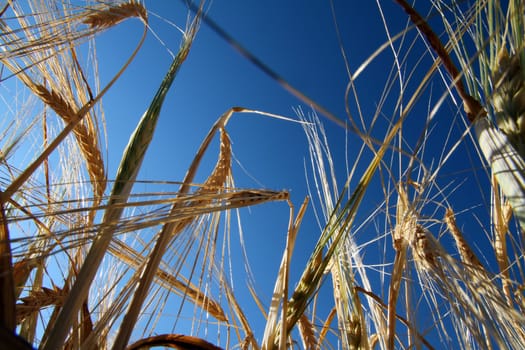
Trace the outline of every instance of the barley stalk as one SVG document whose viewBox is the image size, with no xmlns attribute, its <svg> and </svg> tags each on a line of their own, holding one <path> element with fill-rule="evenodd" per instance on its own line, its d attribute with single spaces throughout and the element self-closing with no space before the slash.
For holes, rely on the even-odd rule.
<svg viewBox="0 0 525 350">
<path fill-rule="evenodd" d="M 141 125 L 141 130 L 136 130 L 137 140 L 133 140 L 133 144 L 130 148 L 130 156 L 134 157 L 129 159 L 133 163 L 123 162 L 122 174 L 129 174 L 131 169 L 135 169 L 131 178 L 134 180 L 137 171 L 135 157 L 136 159 L 136 153 L 140 154 L 140 163 L 153 134 L 154 127 L 158 118 L 161 108 L 167 92 L 172 83 L 179 68 L 188 55 L 189 51 L 197 30 L 199 22 L 199 14 L 194 21 L 185 37 L 178 54 L 174 59 L 160 87 L 149 108 L 144 115 L 144 121 Z M 162 232 L 153 250 L 152 261 L 148 261 L 140 282 L 124 318 L 123 322 L 114 344 L 114 349 L 123 349 L 128 342 L 130 335 L 139 313 L 144 299 L 162 257 L 163 253 L 158 251 L 159 249 L 164 250 L 168 242 L 168 234 L 166 230 L 163 236 Z M 133 184 L 126 179 L 125 183 L 118 185 L 128 187 Z M 104 243 L 104 251 L 109 243 L 109 236 Z M 168 224 L 168 228 L 173 228 L 176 224 Z M 145 144 L 141 138 L 145 138 L 148 140 Z M 117 193 L 121 192 L 121 189 L 117 189 Z M 125 191 L 129 194 L 130 189 Z"/>
<path fill-rule="evenodd" d="M 480 148 L 488 162 L 497 181 L 510 204 L 516 217 L 520 224 L 520 227 L 525 228 L 525 162 L 521 156 L 513 146 L 507 136 L 496 128 L 487 118 L 480 118 L 474 122 L 474 128 L 479 144 Z"/>
<path fill-rule="evenodd" d="M 330 312 L 325 321 L 322 327 L 317 340 L 317 344 L 316 350 L 319 350 L 321 347 L 321 345 L 324 341 L 328 332 L 330 329 L 330 324 L 332 323 L 333 319 L 336 315 L 337 311 L 334 307 Z"/>
<path fill-rule="evenodd" d="M 388 310 L 389 306 L 381 300 L 381 298 L 373 293 L 362 288 L 363 287 L 356 286 L 356 290 L 370 297 L 379 305 L 384 309 Z M 421 343 L 425 345 L 428 349 L 433 350 L 433 346 L 428 342 L 423 335 L 416 331 L 415 335 Z M 380 335 L 374 333 L 369 341 L 371 345 L 378 342 Z M 396 318 L 408 327 L 411 327 L 410 323 L 404 318 L 398 314 Z"/>
<path fill-rule="evenodd" d="M 465 111 L 468 117 L 471 122 L 472 122 L 487 115 L 486 113 L 478 100 L 468 94 L 465 88 L 459 71 L 451 59 L 446 48 L 441 41 L 421 15 L 409 4 L 404 0 L 395 0 L 410 17 L 411 20 L 423 34 L 426 38 L 431 46 L 439 57 L 453 80 L 453 84 L 463 101 Z"/>
<path fill-rule="evenodd" d="M 3 311 L 0 317 L 0 325 L 9 332 L 14 332 L 15 328 L 16 315 L 15 312 L 15 287 L 13 273 L 12 256 L 9 231 L 5 209 L 5 204 L 4 199 L 0 197 L 0 292 L 0 306 Z M 0 195 L 3 194 L 1 191 Z"/>
<path fill-rule="evenodd" d="M 286 243 L 274 288 L 272 299 L 267 316 L 267 320 L 263 336 L 262 348 L 267 350 L 276 348 L 281 349 L 285 347 L 288 336 L 286 330 L 287 326 L 286 321 L 286 315 L 288 308 L 287 300 L 288 296 L 289 265 L 296 240 L 298 231 L 307 207 L 309 201 L 308 197 L 304 200 L 295 220 L 294 217 L 294 208 L 289 200 L 290 213 L 287 238 Z M 278 317 L 281 317 L 281 324 L 278 323 Z M 278 309 L 281 304 L 282 306 L 281 310 Z"/>
<path fill-rule="evenodd" d="M 164 225 L 160 231 L 154 247 L 143 270 L 139 284 L 130 303 L 114 345 L 115 348 L 122 348 L 127 342 L 131 334 L 132 326 L 136 321 L 143 303 L 153 280 L 154 275 L 161 261 L 165 251 L 169 245 L 169 241 L 180 234 L 194 219 L 196 215 L 187 219 L 176 222 L 170 222 Z M 203 187 L 205 191 L 214 186 L 218 186 L 217 190 L 222 189 L 226 180 L 230 173 L 230 165 L 231 159 L 229 141 L 225 128 L 233 113 L 238 112 L 251 112 L 263 114 L 282 119 L 289 119 L 278 116 L 251 110 L 240 107 L 233 107 L 222 115 L 212 127 L 203 141 L 186 174 L 178 193 L 178 196 L 185 196 L 189 192 L 191 184 L 202 159 L 212 140 L 218 130 L 222 136 L 222 143 L 221 150 L 226 153 L 219 155 L 219 159 L 214 169 L 206 181 Z M 171 208 L 171 213 L 175 214 L 180 210 L 185 208 L 178 203 Z M 283 191 L 272 197 L 277 198 L 287 198 L 288 194 Z M 200 205 L 209 206 L 209 202 L 204 202 Z M 183 49 L 184 58 L 188 51 Z M 257 196 L 256 201 L 259 202 L 261 196 Z M 195 30 L 197 24 L 195 24 L 191 31 Z M 199 17 L 195 20 L 198 24 Z M 268 197 L 262 199 L 266 201 Z"/>
</svg>

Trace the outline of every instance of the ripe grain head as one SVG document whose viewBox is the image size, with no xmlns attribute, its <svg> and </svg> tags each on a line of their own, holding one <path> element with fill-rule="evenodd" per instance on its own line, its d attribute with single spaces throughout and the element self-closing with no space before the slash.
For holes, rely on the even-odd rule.
<svg viewBox="0 0 525 350">
<path fill-rule="evenodd" d="M 114 6 L 110 6 L 102 9 L 93 9 L 91 13 L 84 18 L 83 23 L 88 25 L 92 28 L 103 29 L 111 27 L 130 17 L 135 17 L 139 18 L 146 23 L 148 18 L 146 9 L 140 2 L 133 0 L 118 4 Z"/>
</svg>

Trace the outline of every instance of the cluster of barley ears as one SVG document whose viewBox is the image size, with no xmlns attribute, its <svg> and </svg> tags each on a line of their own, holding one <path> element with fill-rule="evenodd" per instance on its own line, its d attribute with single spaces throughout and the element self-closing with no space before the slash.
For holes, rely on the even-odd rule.
<svg viewBox="0 0 525 350">
<path fill-rule="evenodd" d="M 353 72 L 354 62 L 347 61 L 346 118 L 336 116 L 278 76 L 208 18 L 201 2 L 183 30 L 180 47 L 155 96 L 140 119 L 124 151 L 116 174 L 108 174 L 104 161 L 102 96 L 111 88 L 140 49 L 149 28 L 147 7 L 140 1 L 7 0 L 0 8 L 2 84 L 19 81 L 30 98 L 5 112 L 0 149 L 1 188 L 0 197 L 0 345 L 15 349 L 101 348 L 134 349 L 162 346 L 181 349 L 287 349 L 461 348 L 466 349 L 522 348 L 525 343 L 524 289 L 525 161 L 525 4 L 522 0 L 462 2 L 434 0 L 420 4 L 397 0 L 400 15 L 407 13 L 406 26 L 395 29 L 378 0 L 378 12 L 383 17 L 386 42 Z M 272 78 L 320 114 L 337 123 L 361 146 L 342 170 L 330 153 L 330 139 L 316 114 L 296 110 L 309 144 L 311 165 L 306 173 L 311 192 L 309 198 L 293 198 L 285 191 L 237 188 L 233 177 L 231 137 L 227 126 L 234 116 L 250 113 L 273 118 L 290 119 L 241 107 L 232 108 L 219 117 L 202 142 L 184 178 L 176 183 L 159 182 L 159 190 L 143 194 L 134 189 L 167 93 L 185 59 L 201 24 L 208 25 Z M 230 253 L 232 234 L 244 239 L 237 209 L 282 200 L 289 206 L 289 221 L 280 265 L 271 300 L 262 300 L 247 266 L 247 288 L 264 316 L 265 329 L 257 329 L 234 287 Z M 145 30 L 123 67 L 101 87 L 92 43 L 107 30 L 132 19 Z M 309 204 L 314 207 L 320 236 L 298 281 L 290 280 L 293 249 Z M 390 56 L 393 66 L 371 114 L 359 92 L 359 83 L 375 59 Z M 201 161 L 216 138 L 219 144 L 217 162 L 203 182 L 195 182 Z M 451 158 L 472 164 L 462 183 L 450 183 Z M 472 204 L 455 204 L 454 197 L 475 193 Z M 341 186 L 336 175 L 342 171 L 346 177 Z M 159 332 L 167 321 L 172 332 Z M 422 5 L 428 13 L 418 13 Z"/>
</svg>

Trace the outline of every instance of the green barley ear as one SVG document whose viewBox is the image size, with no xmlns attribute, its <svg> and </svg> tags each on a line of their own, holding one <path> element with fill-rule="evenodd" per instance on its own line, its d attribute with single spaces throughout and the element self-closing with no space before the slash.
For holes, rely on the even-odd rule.
<svg viewBox="0 0 525 350">
<path fill-rule="evenodd" d="M 525 68 L 518 52 L 510 56 L 506 49 L 502 49 L 499 55 L 498 61 L 493 73 L 493 84 L 494 88 L 493 99 L 493 105 L 495 112 L 495 118 L 497 126 L 508 136 L 512 144 L 524 159 L 525 157 Z"/>
</svg>

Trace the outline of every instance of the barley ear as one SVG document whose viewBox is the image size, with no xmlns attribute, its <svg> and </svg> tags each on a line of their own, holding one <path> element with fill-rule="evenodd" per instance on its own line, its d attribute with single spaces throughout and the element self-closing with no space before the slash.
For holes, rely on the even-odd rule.
<svg viewBox="0 0 525 350">
<path fill-rule="evenodd" d="M 392 233 L 394 248 L 396 252 L 395 257 L 392 274 L 390 281 L 388 300 L 387 349 L 394 349 L 394 345 L 396 334 L 396 307 L 401 285 L 403 274 L 405 270 L 408 244 L 415 235 L 417 223 L 416 213 L 409 202 L 407 192 L 406 194 L 405 186 L 400 183 L 398 186 L 398 197 L 396 209 L 396 225 Z"/>
<path fill-rule="evenodd" d="M 470 247 L 466 240 L 464 239 L 463 235 L 457 226 L 454 213 L 451 208 L 447 208 L 445 215 L 445 222 L 449 231 L 452 235 L 454 239 L 462 260 L 466 265 L 476 268 L 484 269 L 484 268 L 476 255 Z"/>
<path fill-rule="evenodd" d="M 210 343 L 203 339 L 191 336 L 176 334 L 167 334 L 163 335 L 158 335 L 142 339 L 126 347 L 126 350 L 136 350 L 157 347 L 165 347 L 179 349 L 210 350 L 222 350 L 221 348 Z"/>
<path fill-rule="evenodd" d="M 61 305 L 67 293 L 63 290 L 57 288 L 51 289 L 43 287 L 40 290 L 32 291 L 30 295 L 19 299 L 22 302 L 16 305 L 17 319 L 17 324 L 21 323 L 23 319 L 47 306 L 56 305 Z"/>
<path fill-rule="evenodd" d="M 143 5 L 137 1 L 133 0 L 129 2 L 119 4 L 115 6 L 110 6 L 102 10 L 98 9 L 93 9 L 93 12 L 88 15 L 83 19 L 83 23 L 86 24 L 92 28 L 103 29 L 111 27 L 116 25 L 127 18 L 132 17 L 137 17 L 146 23 L 148 19 L 147 12 Z"/>
<path fill-rule="evenodd" d="M 493 211 L 492 215 L 494 219 L 494 227 L 495 235 L 493 244 L 496 257 L 502 279 L 503 290 L 507 300 L 508 305 L 512 305 L 513 298 L 511 293 L 512 285 L 509 269 L 510 265 L 509 257 L 507 254 L 507 236 L 509 227 L 509 223 L 512 216 L 512 209 L 506 200 L 504 204 L 500 197 L 498 184 L 494 176 L 492 177 L 493 183 L 493 190 L 494 198 Z"/>
<path fill-rule="evenodd" d="M 302 342 L 304 350 L 313 350 L 317 349 L 318 345 L 317 340 L 315 336 L 315 328 L 306 315 L 303 314 L 300 318 L 298 324 Z"/>
<path fill-rule="evenodd" d="M 93 131 L 84 124 L 80 121 L 73 130 L 76 139 L 80 149 L 85 159 L 88 171 L 94 191 L 94 195 L 96 200 L 95 207 L 102 196 L 106 185 L 106 176 L 101 153 L 98 144 L 97 138 Z M 46 87 L 40 84 L 36 84 L 31 88 L 41 100 L 52 109 L 67 123 L 72 123 L 77 113 L 76 108 L 71 105 L 61 94 L 53 90 L 49 91 Z"/>
<path fill-rule="evenodd" d="M 141 38 L 135 49 L 127 60 L 117 73 L 113 77 L 99 93 L 99 94 L 82 106 L 74 116 L 74 117 L 46 148 L 36 158 L 1 194 L 4 201 L 11 197 L 29 178 L 44 161 L 48 159 L 49 156 L 58 146 L 73 130 L 81 121 L 96 103 L 100 101 L 102 97 L 110 89 L 123 73 L 137 54 L 141 47 L 146 37 L 147 27 L 145 27 Z M 32 81 L 26 74 L 22 74 L 24 81 L 30 88 L 35 85 Z"/>
<path fill-rule="evenodd" d="M 493 73 L 493 82 L 494 88 L 492 100 L 492 104 L 494 108 L 496 123 L 499 129 L 505 133 L 516 150 L 525 160 L 525 68 L 521 59 L 521 53 L 519 52 L 510 56 L 504 47 L 500 51 L 498 61 Z"/>
<path fill-rule="evenodd" d="M 305 310 L 309 299 L 317 287 L 329 263 L 333 258 L 339 245 L 349 232 L 355 218 L 356 213 L 375 172 L 377 169 L 393 139 L 397 134 L 403 123 L 406 114 L 399 118 L 385 137 L 382 144 L 376 151 L 373 158 L 368 165 L 355 189 L 348 200 L 339 197 L 338 202 L 332 213 L 329 222 L 324 229 L 312 253 L 290 300 L 287 314 L 288 322 L 287 333 L 289 333 Z M 316 263 L 319 256 L 323 256 L 323 250 L 327 247 L 326 254 L 321 260 L 320 264 Z M 345 193 L 346 189 L 341 193 Z"/>
</svg>

